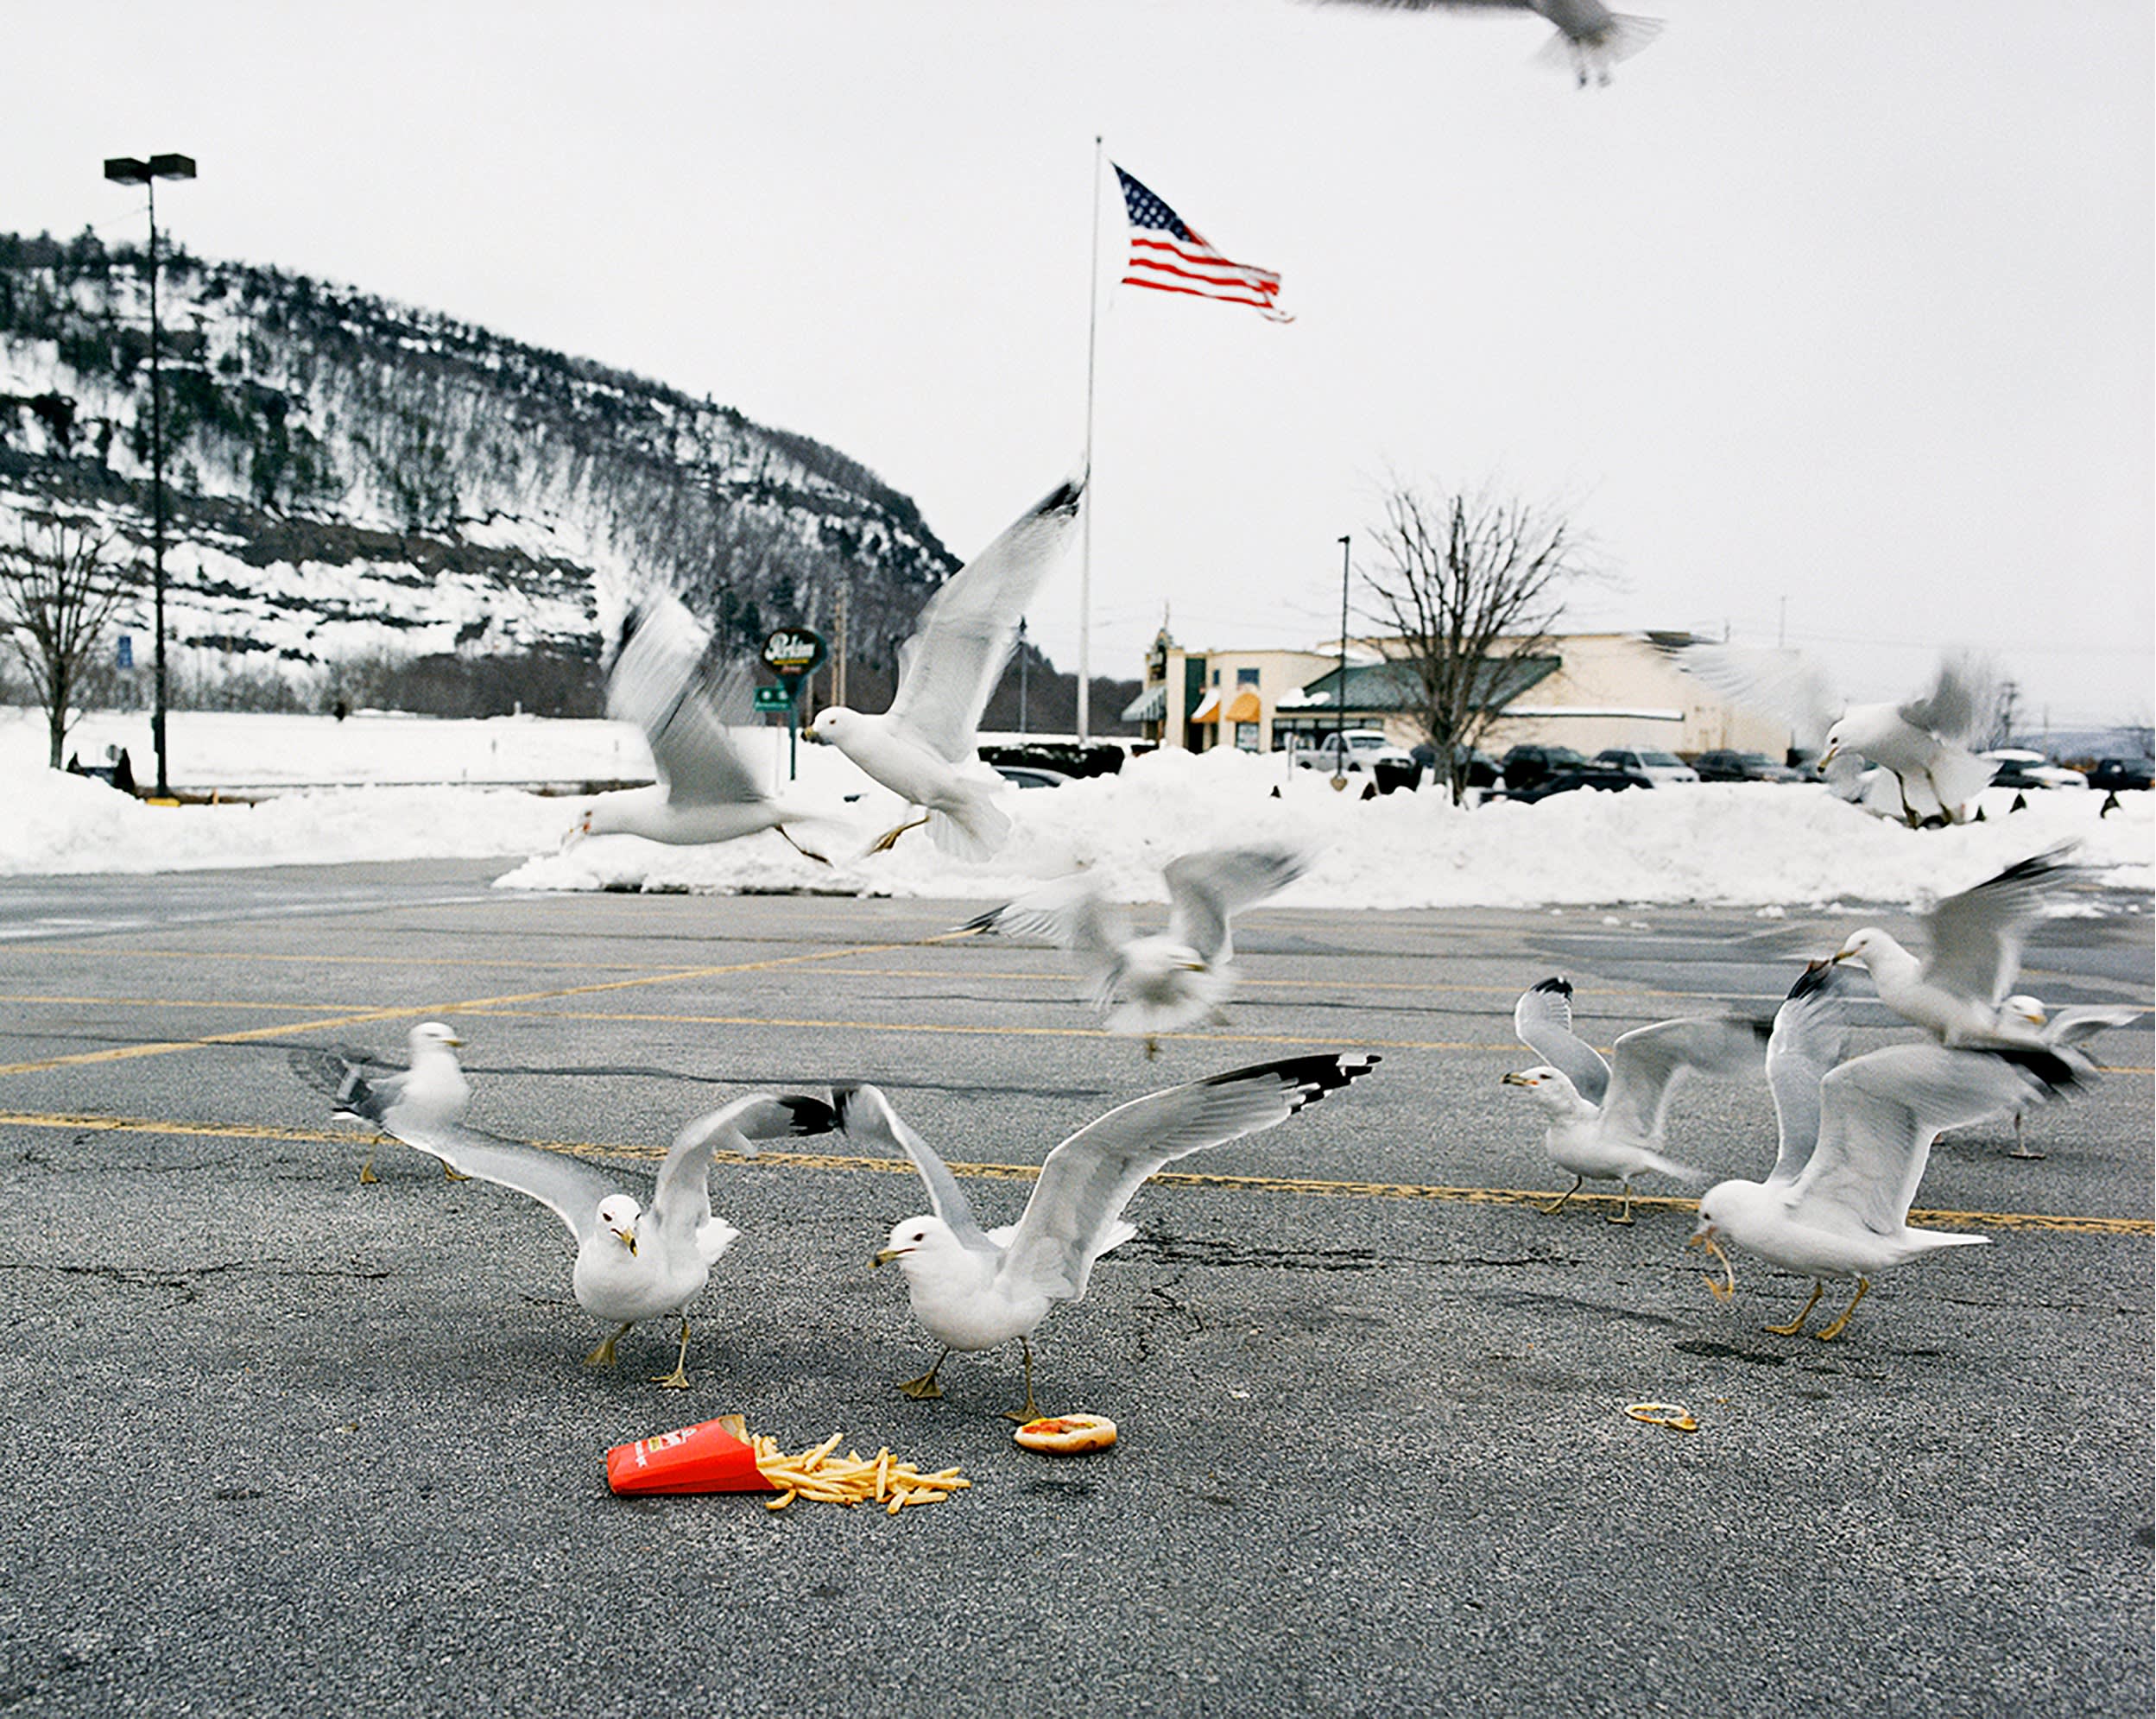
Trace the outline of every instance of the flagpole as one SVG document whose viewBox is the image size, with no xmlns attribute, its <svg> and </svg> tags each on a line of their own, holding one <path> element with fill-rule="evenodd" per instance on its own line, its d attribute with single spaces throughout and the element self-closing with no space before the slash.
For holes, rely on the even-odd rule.
<svg viewBox="0 0 2156 1719">
<path fill-rule="evenodd" d="M 1091 525 L 1095 502 L 1092 489 L 1095 376 L 1097 331 L 1099 204 L 1103 139 L 1097 134 L 1091 212 L 1091 235 L 1084 453 L 1084 480 L 1088 492 L 1081 510 L 1081 550 L 1076 730 L 1081 745 L 1089 739 L 1090 705 L 1090 641 Z"/>
</svg>

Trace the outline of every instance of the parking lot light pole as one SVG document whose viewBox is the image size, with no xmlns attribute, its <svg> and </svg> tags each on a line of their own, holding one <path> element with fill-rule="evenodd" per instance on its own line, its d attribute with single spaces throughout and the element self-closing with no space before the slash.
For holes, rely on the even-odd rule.
<svg viewBox="0 0 2156 1719">
<path fill-rule="evenodd" d="M 152 392 L 151 457 L 153 477 L 154 678 L 153 741 L 156 762 L 155 793 L 160 799 L 170 797 L 167 740 L 167 672 L 164 552 L 165 521 L 160 325 L 158 304 L 158 251 L 155 211 L 155 182 L 158 180 L 193 180 L 197 164 L 190 156 L 168 153 L 152 156 L 147 161 L 127 157 L 105 159 L 103 174 L 109 181 L 144 186 L 148 193 L 149 224 L 149 282 L 151 326 L 150 358 Z"/>
<path fill-rule="evenodd" d="M 1345 761 L 1344 724 L 1347 660 L 1347 637 L 1350 553 L 1350 536 L 1344 534 L 1338 540 L 1343 549 L 1342 601 L 1336 692 L 1336 761 L 1332 785 L 1337 791 L 1345 789 Z"/>
</svg>

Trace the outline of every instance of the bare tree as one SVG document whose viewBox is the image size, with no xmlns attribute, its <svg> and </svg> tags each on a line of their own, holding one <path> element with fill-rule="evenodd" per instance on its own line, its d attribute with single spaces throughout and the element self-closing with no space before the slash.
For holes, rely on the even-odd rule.
<svg viewBox="0 0 2156 1719">
<path fill-rule="evenodd" d="M 1367 610 L 1399 638 L 1396 673 L 1414 692 L 1417 716 L 1456 799 L 1465 784 L 1470 754 L 1488 726 L 1527 682 L 1528 660 L 1544 652 L 1570 583 L 1592 574 L 1584 545 L 1559 511 L 1514 498 L 1419 489 L 1396 482 L 1384 500 L 1385 523 L 1375 533 L 1382 565 L 1362 570 L 1363 585 L 1375 602 Z"/>
<path fill-rule="evenodd" d="M 112 612 L 128 593 L 128 585 L 106 565 L 104 553 L 110 539 L 56 518 L 22 521 L 18 543 L 0 545 L 0 628 L 27 672 L 33 695 L 47 713 L 50 767 L 60 768 L 73 700 L 98 654 Z"/>
</svg>

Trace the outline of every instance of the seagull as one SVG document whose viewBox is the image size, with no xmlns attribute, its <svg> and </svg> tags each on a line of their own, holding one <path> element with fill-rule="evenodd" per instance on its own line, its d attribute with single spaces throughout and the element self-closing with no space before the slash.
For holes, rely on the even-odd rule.
<svg viewBox="0 0 2156 1719">
<path fill-rule="evenodd" d="M 1944 657 L 1926 692 L 1901 703 L 1846 705 L 1821 674 L 1792 652 L 1693 641 L 1660 646 L 1685 672 L 1739 704 L 1777 714 L 1791 724 L 1796 744 L 1818 752 L 1820 766 L 1842 797 L 1860 801 L 1864 784 L 1856 762 L 1865 760 L 1890 772 L 1897 785 L 1900 818 L 1912 826 L 1968 821 L 1971 802 L 1997 771 L 1997 762 L 1977 756 L 1970 745 L 1990 729 L 2000 708 L 2001 684 L 1993 667 L 1965 654 Z"/>
<path fill-rule="evenodd" d="M 2051 1012 L 2041 1000 L 2025 993 L 2007 997 L 2001 1006 L 2001 1018 L 2016 1020 L 2036 1031 L 2040 1044 L 2065 1052 L 2106 1028 L 2131 1025 L 2149 1011 L 2140 1006 L 2077 1006 Z M 2021 1104 L 2012 1111 L 2015 1143 L 2005 1155 L 2023 1160 L 2041 1160 L 2047 1154 L 2026 1147 L 2024 1131 L 2026 1112 L 2033 1104 Z"/>
<path fill-rule="evenodd" d="M 1855 1278 L 1856 1290 L 1837 1318 L 1811 1335 L 1824 1342 L 1839 1337 L 1875 1273 L 1940 1248 L 1988 1243 L 1989 1237 L 1909 1228 L 1907 1213 L 1938 1133 L 2053 1096 L 2083 1082 L 2082 1071 L 2054 1052 L 2041 1050 L 1969 1051 L 1924 1042 L 1891 1046 L 1834 1067 L 1845 1026 L 1826 969 L 1816 966 L 1800 977 L 1778 1014 L 1767 1059 L 1780 1130 L 1777 1161 L 1764 1183 L 1734 1179 L 1712 1186 L 1701 1199 L 1698 1224 L 1686 1246 L 1700 1246 L 1722 1264 L 1725 1281 L 1705 1280 L 1719 1300 L 1734 1294 L 1734 1270 L 1722 1241 L 1813 1280 L 1810 1298 L 1792 1321 L 1764 1328 L 1779 1336 L 1799 1335 L 1830 1278 Z"/>
<path fill-rule="evenodd" d="M 1205 1021 L 1221 1022 L 1235 983 L 1230 923 L 1233 915 L 1270 897 L 1303 875 L 1311 862 L 1308 853 L 1283 844 L 1205 850 L 1180 856 L 1163 869 L 1171 900 L 1171 917 L 1165 932 L 1138 937 L 1091 873 L 1077 873 L 968 921 L 961 931 L 1041 936 L 1078 954 L 1092 1002 L 1107 1012 L 1109 1032 L 1143 1037 L 1147 1060 L 1158 1057 L 1160 1036 Z"/>
<path fill-rule="evenodd" d="M 721 1147 L 754 1158 L 757 1141 L 830 1132 L 838 1120 L 831 1106 L 817 1098 L 756 1092 L 697 1117 L 679 1130 L 659 1173 L 647 1209 L 613 1175 L 565 1154 L 439 1122 L 401 1122 L 394 1128 L 401 1140 L 466 1174 L 526 1194 L 557 1213 L 579 1243 L 571 1285 L 580 1307 L 615 1328 L 584 1360 L 587 1367 L 614 1366 L 616 1343 L 638 1320 L 665 1316 L 681 1319 L 676 1368 L 654 1381 L 667 1388 L 687 1388 L 688 1305 L 704 1290 L 711 1267 L 740 1233 L 711 1211 L 707 1172 L 714 1149 Z"/>
<path fill-rule="evenodd" d="M 1500 1078 L 1504 1084 L 1526 1088 L 1548 1119 L 1545 1147 L 1556 1165 L 1575 1175 L 1573 1185 L 1543 1211 L 1554 1216 L 1589 1178 L 1618 1180 L 1623 1191 L 1622 1209 L 1609 1223 L 1631 1223 L 1634 1178 L 1649 1171 L 1698 1182 L 1704 1173 L 1660 1153 L 1665 1115 L 1672 1095 L 1687 1073 L 1740 1078 L 1761 1067 L 1765 1026 L 1727 1019 L 1686 1018 L 1634 1029 L 1617 1038 L 1609 1064 L 1571 1029 L 1571 983 L 1559 976 L 1540 982 L 1520 996 L 1514 1009 L 1515 1034 L 1546 1062 Z"/>
<path fill-rule="evenodd" d="M 298 1046 L 290 1052 L 292 1067 L 307 1084 L 333 1097 L 332 1119 L 369 1123 L 378 1131 L 357 1179 L 364 1185 L 380 1182 L 371 1166 L 383 1134 L 398 1135 L 398 1125 L 453 1124 L 461 1119 L 471 1100 L 471 1088 L 453 1052 L 464 1043 L 447 1025 L 430 1020 L 413 1027 L 408 1033 L 409 1067 L 391 1071 L 361 1049 Z M 463 1179 L 446 1164 L 444 1172 L 452 1179 Z"/>
<path fill-rule="evenodd" d="M 1643 49 L 1662 30 L 1662 19 L 1614 13 L 1598 0 L 1358 0 L 1358 3 L 1410 9 L 1500 9 L 1533 11 L 1546 19 L 1559 31 L 1547 47 L 1550 58 L 1569 58 L 1582 89 L 1592 79 L 1605 87 L 1610 82 L 1613 66 Z"/>
<path fill-rule="evenodd" d="M 1836 963 L 1856 962 L 1869 971 L 1882 1004 L 1952 1047 L 1981 1047 L 2007 1044 L 2041 1047 L 2047 1042 L 2039 1024 L 2006 1005 L 2007 992 L 2017 976 L 2027 932 L 2073 880 L 2077 869 L 2066 861 L 2073 845 L 2068 843 L 2021 860 L 1978 885 L 1941 900 L 1925 918 L 1930 952 L 1920 961 L 1886 931 L 1867 926 L 1851 934 L 1831 959 Z"/>
<path fill-rule="evenodd" d="M 1010 828 L 1008 816 L 992 802 L 1002 780 L 980 764 L 976 749 L 977 724 L 1014 649 L 1017 625 L 1079 518 L 1083 480 L 1060 485 L 1012 525 L 932 596 L 900 654 L 900 682 L 889 709 L 882 715 L 865 715 L 836 705 L 819 712 L 807 731 L 810 738 L 834 745 L 867 774 L 923 814 L 886 832 L 868 850 L 885 851 L 907 831 L 926 821 L 939 850 L 975 861 L 990 856 L 1002 847 Z"/>
<path fill-rule="evenodd" d="M 690 845 L 722 843 L 772 829 L 812 860 L 825 858 L 801 846 L 784 826 L 807 815 L 768 794 L 729 729 L 749 722 L 752 671 L 746 659 L 731 660 L 715 675 L 703 667 L 710 636 L 677 597 L 659 592 L 629 616 L 625 642 L 609 677 L 609 717 L 636 723 L 645 732 L 660 781 L 652 786 L 601 793 L 585 808 L 565 843 L 602 833 L 630 833 L 663 843 Z"/>
<path fill-rule="evenodd" d="M 1082 1299 L 1094 1261 L 1137 1233 L 1120 1215 L 1144 1181 L 1172 1160 L 1278 1125 L 1303 1108 L 1366 1074 L 1381 1059 L 1374 1054 L 1311 1054 L 1232 1071 L 1144 1096 L 1110 1110 L 1050 1152 L 1018 1223 L 984 1233 L 949 1167 L 895 1113 L 880 1090 L 866 1084 L 835 1095 L 842 1128 L 850 1135 L 909 1156 L 927 1186 L 933 1213 L 896 1224 L 872 1266 L 896 1261 L 907 1280 L 913 1313 L 943 1349 L 927 1372 L 898 1387 L 916 1400 L 941 1398 L 937 1373 L 952 1351 L 977 1352 L 1019 1339 L 1025 1356 L 1026 1401 L 1009 1419 L 1035 1419 L 1030 1336 L 1056 1301 Z"/>
</svg>

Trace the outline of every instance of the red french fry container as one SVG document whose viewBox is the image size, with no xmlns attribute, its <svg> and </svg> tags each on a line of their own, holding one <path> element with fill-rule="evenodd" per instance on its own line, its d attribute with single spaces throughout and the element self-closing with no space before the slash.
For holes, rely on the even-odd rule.
<svg viewBox="0 0 2156 1719">
<path fill-rule="evenodd" d="M 613 1447 L 607 1454 L 607 1478 L 615 1494 L 680 1494 L 710 1492 L 770 1492 L 777 1489 L 759 1470 L 753 1450 L 715 1419 Z"/>
</svg>

